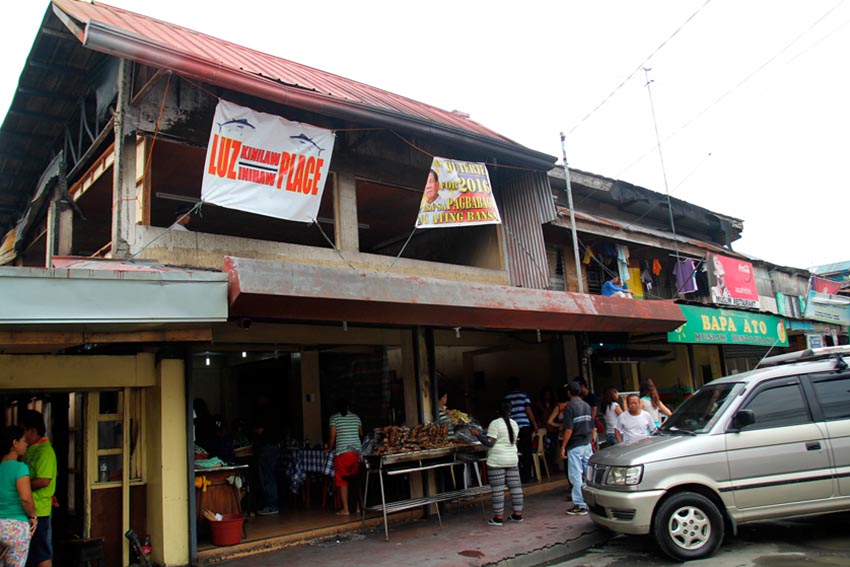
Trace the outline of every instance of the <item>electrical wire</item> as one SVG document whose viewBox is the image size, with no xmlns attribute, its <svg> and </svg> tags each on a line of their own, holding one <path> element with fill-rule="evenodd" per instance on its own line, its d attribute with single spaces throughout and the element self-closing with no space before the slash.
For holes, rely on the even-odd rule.
<svg viewBox="0 0 850 567">
<path fill-rule="evenodd" d="M 571 134 L 603 106 L 624 86 L 663 48 L 707 5 L 712 1 L 707 0 L 694 12 L 666 39 L 657 47 L 609 94 L 594 108 L 567 132 L 567 135 Z"/>
<path fill-rule="evenodd" d="M 624 173 L 639 163 L 658 148 L 661 143 L 667 142 L 698 120 L 713 108 L 748 82 L 775 61 L 781 55 L 789 49 L 834 11 L 847 0 L 841 0 L 818 18 L 803 31 L 768 59 L 748 74 L 731 88 L 725 92 L 698 113 L 665 137 L 654 146 L 650 148 L 635 160 L 616 174 L 618 178 Z"/>
</svg>

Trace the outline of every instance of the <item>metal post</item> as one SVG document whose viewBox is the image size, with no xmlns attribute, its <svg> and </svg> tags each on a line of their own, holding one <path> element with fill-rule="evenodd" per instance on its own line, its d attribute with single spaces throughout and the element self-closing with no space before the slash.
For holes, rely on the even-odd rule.
<svg viewBox="0 0 850 567">
<path fill-rule="evenodd" d="M 565 135 L 562 131 L 560 135 L 561 140 L 563 159 L 563 167 L 565 175 L 566 185 L 566 190 L 568 198 L 568 204 L 570 215 L 570 222 L 573 245 L 573 251 L 575 260 L 577 281 L 578 281 L 578 293 L 584 293 L 584 290 L 579 251 L 577 234 L 575 222 L 573 202 L 570 177 L 567 158 L 565 142 Z"/>
</svg>

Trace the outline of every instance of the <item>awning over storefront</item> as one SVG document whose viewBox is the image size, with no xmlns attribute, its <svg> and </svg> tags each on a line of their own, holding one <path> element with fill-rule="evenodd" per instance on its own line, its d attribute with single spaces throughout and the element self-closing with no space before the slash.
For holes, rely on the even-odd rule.
<svg viewBox="0 0 850 567">
<path fill-rule="evenodd" d="M 225 259 L 224 271 L 229 274 L 230 317 L 271 319 L 335 321 L 357 323 L 530 330 L 630 332 L 666 332 L 678 327 L 686 321 L 678 306 L 671 301 L 644 301 L 571 293 L 449 281 L 419 277 L 332 268 L 229 257 Z"/>
<path fill-rule="evenodd" d="M 208 322 L 227 321 L 226 289 L 226 275 L 215 273 L 177 270 L 159 271 L 137 271 L 110 269 L 54 269 L 0 267 L 0 325 L 88 323 L 108 324 L 121 323 L 155 323 Z"/>
</svg>

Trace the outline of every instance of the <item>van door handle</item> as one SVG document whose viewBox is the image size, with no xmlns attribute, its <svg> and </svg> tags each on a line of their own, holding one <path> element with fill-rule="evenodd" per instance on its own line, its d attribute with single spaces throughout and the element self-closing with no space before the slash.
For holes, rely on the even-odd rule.
<svg viewBox="0 0 850 567">
<path fill-rule="evenodd" d="M 818 442 L 807 442 L 806 445 L 806 449 L 809 451 L 821 450 L 821 444 Z"/>
</svg>

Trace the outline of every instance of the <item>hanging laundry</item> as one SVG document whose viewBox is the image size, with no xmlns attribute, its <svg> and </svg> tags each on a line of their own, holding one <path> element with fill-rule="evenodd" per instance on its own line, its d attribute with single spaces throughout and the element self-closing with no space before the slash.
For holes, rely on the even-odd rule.
<svg viewBox="0 0 850 567">
<path fill-rule="evenodd" d="M 644 289 L 640 282 L 641 281 L 640 274 L 640 267 L 631 268 L 631 266 L 628 270 L 630 275 L 630 280 L 632 283 L 628 286 L 634 293 L 633 298 L 644 298 Z"/>
<path fill-rule="evenodd" d="M 653 278 L 649 267 L 647 262 L 644 262 L 645 266 L 640 273 L 640 279 L 647 291 L 651 291 L 653 284 Z"/>
<path fill-rule="evenodd" d="M 696 270 L 693 260 L 685 259 L 675 263 L 673 271 L 676 280 L 677 294 L 681 294 L 692 293 L 698 290 L 695 274 Z"/>
<path fill-rule="evenodd" d="M 593 255 L 593 251 L 590 245 L 586 245 L 585 248 L 584 253 L 582 259 L 582 263 L 586 265 L 590 265 Z"/>
<path fill-rule="evenodd" d="M 609 258 L 617 258 L 617 249 L 611 242 L 603 240 L 597 244 L 597 249 L 598 253 L 604 257 Z"/>
<path fill-rule="evenodd" d="M 617 257 L 618 273 L 622 284 L 625 284 L 630 278 L 628 267 L 629 254 L 628 247 L 624 245 L 618 244 L 616 245 Z"/>
<path fill-rule="evenodd" d="M 655 276 L 659 276 L 661 274 L 662 270 L 662 266 L 659 260 L 658 259 L 654 259 L 652 265 L 652 272 Z"/>
</svg>

